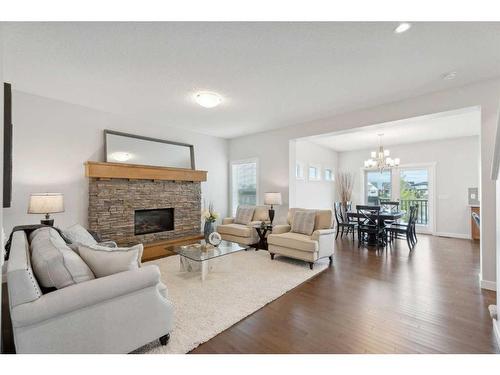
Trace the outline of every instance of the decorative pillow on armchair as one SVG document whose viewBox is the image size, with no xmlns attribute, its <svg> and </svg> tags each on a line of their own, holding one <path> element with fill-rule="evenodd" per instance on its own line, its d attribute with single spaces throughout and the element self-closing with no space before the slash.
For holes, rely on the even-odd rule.
<svg viewBox="0 0 500 375">
<path fill-rule="evenodd" d="M 252 220 L 255 208 L 253 207 L 246 207 L 238 206 L 237 211 L 234 222 L 236 224 L 241 224 L 245 225 L 249 224 Z"/>
<path fill-rule="evenodd" d="M 79 245 L 78 250 L 81 257 L 90 268 L 96 277 L 103 277 L 118 273 L 140 268 L 143 249 L 142 243 L 128 248 L 111 248 L 104 246 L 95 245 L 91 246 Z"/>
<path fill-rule="evenodd" d="M 295 211 L 292 222 L 291 231 L 295 233 L 305 234 L 309 236 L 313 234 L 315 224 L 316 212 L 314 211 Z"/>
</svg>

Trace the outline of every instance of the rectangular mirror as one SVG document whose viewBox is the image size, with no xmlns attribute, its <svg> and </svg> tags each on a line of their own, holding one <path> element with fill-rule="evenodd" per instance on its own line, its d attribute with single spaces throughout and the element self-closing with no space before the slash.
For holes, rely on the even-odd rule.
<svg viewBox="0 0 500 375">
<path fill-rule="evenodd" d="M 191 169 L 195 169 L 194 156 L 194 149 L 193 145 L 140 136 L 108 130 L 104 130 L 106 162 L 143 165 L 165 167 L 169 167 Z"/>
</svg>

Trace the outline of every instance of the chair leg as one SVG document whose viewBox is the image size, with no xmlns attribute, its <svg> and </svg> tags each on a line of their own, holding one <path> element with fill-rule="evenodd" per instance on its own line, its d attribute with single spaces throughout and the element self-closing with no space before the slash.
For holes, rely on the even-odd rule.
<svg viewBox="0 0 500 375">
<path fill-rule="evenodd" d="M 331 266 L 333 262 L 333 255 L 329 256 L 329 266 Z"/>
<path fill-rule="evenodd" d="M 356 228 L 352 227 L 352 239 L 353 243 L 354 241 L 355 232 L 354 234 L 355 230 L 355 229 Z"/>
<path fill-rule="evenodd" d="M 411 243 L 410 237 L 411 236 L 407 235 L 407 243 L 410 251 L 412 250 L 413 246 Z"/>
<path fill-rule="evenodd" d="M 309 262 L 309 266 L 311 270 L 313 270 L 314 262 Z"/>
<path fill-rule="evenodd" d="M 341 235 L 341 240 L 344 234 L 344 226 L 342 226 Z"/>
<path fill-rule="evenodd" d="M 270 253 L 271 259 L 272 260 L 274 260 L 275 254 L 274 253 Z"/>
<path fill-rule="evenodd" d="M 164 346 L 167 345 L 168 342 L 170 338 L 170 334 L 166 334 L 168 335 L 165 335 L 159 338 L 160 343 Z"/>
<path fill-rule="evenodd" d="M 339 230 L 340 226 L 338 224 L 337 226 L 336 235 L 335 239 L 337 239 L 339 234 Z"/>
</svg>

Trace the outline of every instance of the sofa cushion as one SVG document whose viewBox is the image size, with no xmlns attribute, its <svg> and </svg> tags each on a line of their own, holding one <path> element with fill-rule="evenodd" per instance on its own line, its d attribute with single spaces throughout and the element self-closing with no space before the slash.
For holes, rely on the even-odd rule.
<svg viewBox="0 0 500 375">
<path fill-rule="evenodd" d="M 316 211 L 296 211 L 294 215 L 291 227 L 291 232 L 303 234 L 310 236 L 314 231 L 316 216 Z"/>
<path fill-rule="evenodd" d="M 95 278 L 93 273 L 80 256 L 71 250 L 56 230 L 52 228 L 40 228 L 31 233 L 30 238 L 30 246 L 32 267 L 36 277 L 40 284 L 46 288 L 54 287 L 60 289 L 70 285 L 87 281 Z"/>
<path fill-rule="evenodd" d="M 91 246 L 87 246 L 83 245 L 79 246 L 78 250 L 82 258 L 92 270 L 96 277 L 100 278 L 118 273 L 140 268 L 143 251 L 143 244 L 139 244 L 128 248 L 111 248 L 104 246 L 95 245 Z"/>
<path fill-rule="evenodd" d="M 252 221 L 269 221 L 269 208 L 271 207 L 263 206 L 256 206 L 254 212 Z"/>
<path fill-rule="evenodd" d="M 64 236 L 73 243 L 85 245 L 89 245 L 88 246 L 97 244 L 97 242 L 94 238 L 84 227 L 79 224 L 75 224 L 62 231 Z"/>
<path fill-rule="evenodd" d="M 245 225 L 237 224 L 226 224 L 224 225 L 220 225 L 217 227 L 217 231 L 221 234 L 227 234 L 236 236 L 241 237 L 252 237 L 252 232 L 253 228 Z"/>
<path fill-rule="evenodd" d="M 254 214 L 255 207 L 239 206 L 237 209 L 237 211 L 234 222 L 236 224 L 241 224 L 246 225 L 251 222 Z"/>
<path fill-rule="evenodd" d="M 332 210 L 316 210 L 316 216 L 314 230 L 330 229 L 333 225 L 333 219 Z"/>
<path fill-rule="evenodd" d="M 313 240 L 309 236 L 302 234 L 290 232 L 280 234 L 270 234 L 268 237 L 268 245 L 274 245 L 294 249 L 305 251 L 312 251 L 310 252 L 318 251 L 318 242 Z"/>
</svg>

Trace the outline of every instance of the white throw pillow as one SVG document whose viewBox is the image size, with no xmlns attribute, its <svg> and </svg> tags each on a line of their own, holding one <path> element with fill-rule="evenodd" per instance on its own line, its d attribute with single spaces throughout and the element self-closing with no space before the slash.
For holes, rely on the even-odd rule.
<svg viewBox="0 0 500 375">
<path fill-rule="evenodd" d="M 141 259 L 143 251 L 143 244 L 139 244 L 128 248 L 111 248 L 97 245 L 89 246 L 81 245 L 78 249 L 80 255 L 93 272 L 96 277 L 103 277 L 130 270 L 137 269 L 141 266 Z"/>
<path fill-rule="evenodd" d="M 253 207 L 246 207 L 240 206 L 237 208 L 237 212 L 235 218 L 234 223 L 246 225 L 250 223 L 252 220 L 255 208 Z"/>
<path fill-rule="evenodd" d="M 42 286 L 48 288 L 53 287 L 60 289 L 70 285 L 87 281 L 95 278 L 91 270 L 81 258 L 67 246 L 65 242 L 56 230 L 52 228 L 41 228 L 31 233 L 30 238 L 31 261 L 33 270 L 37 279 Z"/>
<path fill-rule="evenodd" d="M 308 235 L 311 236 L 314 230 L 316 213 L 315 211 L 296 211 L 293 218 L 291 229 L 292 232 L 297 233 Z"/>
<path fill-rule="evenodd" d="M 75 224 L 62 231 L 64 236 L 73 243 L 75 243 L 89 246 L 97 244 L 97 242 L 94 238 L 84 227 L 79 224 Z"/>
</svg>

